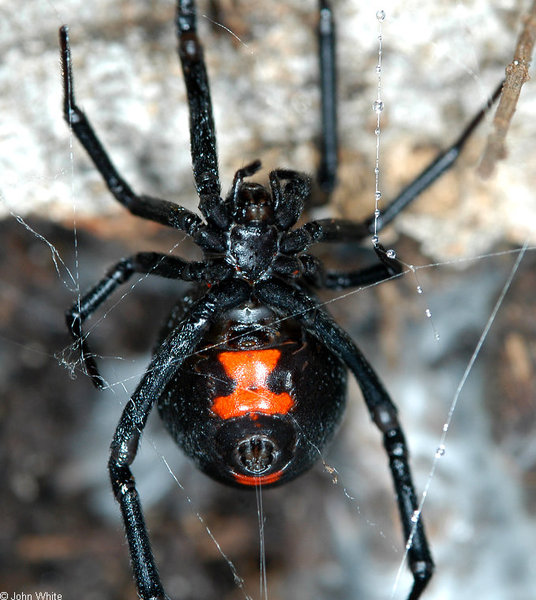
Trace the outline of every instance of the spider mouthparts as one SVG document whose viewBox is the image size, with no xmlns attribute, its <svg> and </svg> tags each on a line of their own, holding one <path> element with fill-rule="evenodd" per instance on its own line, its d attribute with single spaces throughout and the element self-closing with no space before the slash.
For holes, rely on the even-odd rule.
<svg viewBox="0 0 536 600">
<path fill-rule="evenodd" d="M 237 449 L 238 457 L 241 464 L 246 470 L 253 474 L 258 475 L 262 474 L 270 468 L 274 462 L 277 450 L 272 440 L 264 436 L 254 435 L 240 442 Z"/>
</svg>

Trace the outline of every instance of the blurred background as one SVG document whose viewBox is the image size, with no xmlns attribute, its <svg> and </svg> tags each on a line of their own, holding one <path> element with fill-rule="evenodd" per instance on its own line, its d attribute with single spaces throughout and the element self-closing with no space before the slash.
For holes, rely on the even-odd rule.
<svg viewBox="0 0 536 600">
<path fill-rule="evenodd" d="M 70 26 L 77 97 L 121 172 L 135 189 L 195 208 L 184 90 L 177 61 L 172 1 L 111 0 L 13 3 L 1 0 L 0 133 L 0 316 L 1 462 L 0 593 L 61 593 L 63 600 L 136 598 L 122 525 L 107 479 L 108 446 L 122 410 L 147 364 L 160 325 L 184 286 L 147 277 L 126 287 L 89 323 L 91 345 L 98 354 L 111 391 L 97 392 L 81 371 L 64 324 L 64 311 L 119 258 L 141 250 L 171 251 L 194 259 L 197 251 L 183 236 L 130 216 L 116 204 L 62 119 L 57 30 L 64 22 Z M 348 294 L 326 294 L 330 312 L 348 330 L 380 374 L 398 406 L 411 450 L 417 492 L 429 486 L 423 514 L 438 570 L 424 599 L 531 600 L 536 579 L 535 310 L 535 88 L 531 81 L 525 87 L 507 140 L 509 155 L 489 181 L 483 183 L 474 172 L 489 131 L 489 120 L 476 132 L 456 167 L 382 234 L 382 242 L 416 270 L 393 282 Z M 338 29 L 341 154 L 340 184 L 330 206 L 314 212 L 359 219 L 373 211 L 376 114 L 370 109 L 377 93 L 377 9 L 384 9 L 381 162 L 380 189 L 388 200 L 460 132 L 500 80 L 512 56 L 529 2 L 387 2 L 364 8 L 354 1 L 333 2 Z M 405 569 L 393 594 L 404 546 L 385 455 L 354 382 L 350 382 L 346 417 L 336 441 L 311 472 L 289 485 L 263 493 L 269 598 L 406 599 L 411 579 Z M 316 2 L 200 1 L 200 25 L 212 86 L 223 189 L 230 185 L 235 169 L 261 157 L 264 182 L 270 169 L 281 166 L 313 173 L 317 165 L 319 126 L 315 29 Z M 259 598 L 259 527 L 255 494 L 228 489 L 198 473 L 181 454 L 153 414 L 134 467 L 162 579 L 171 599 Z M 525 242 L 529 245 L 458 400 L 441 458 L 429 480 L 444 423 L 477 343 Z M 366 249 L 330 247 L 317 250 L 330 265 L 357 263 L 371 259 Z M 241 590 L 204 526 L 210 530 L 245 582 Z"/>
</svg>

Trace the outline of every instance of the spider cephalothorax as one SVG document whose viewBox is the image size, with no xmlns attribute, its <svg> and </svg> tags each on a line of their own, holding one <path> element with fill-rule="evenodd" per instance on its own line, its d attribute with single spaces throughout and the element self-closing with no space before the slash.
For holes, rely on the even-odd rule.
<svg viewBox="0 0 536 600">
<path fill-rule="evenodd" d="M 225 232 L 225 255 L 236 270 L 236 274 L 252 283 L 261 278 L 266 278 L 273 271 L 285 276 L 291 267 L 296 274 L 301 273 L 300 263 L 290 258 L 289 254 L 296 254 L 293 250 L 285 252 L 285 247 L 281 245 L 284 233 L 295 224 L 301 213 L 305 199 L 309 196 L 310 188 L 308 178 L 298 173 L 290 171 L 273 171 L 270 176 L 271 194 L 263 185 L 242 181 L 243 171 L 249 173 L 260 168 L 260 161 L 256 162 L 237 173 L 226 203 L 230 218 L 221 229 Z M 289 181 L 282 186 L 284 178 Z M 294 210 L 290 213 L 289 208 Z"/>
</svg>

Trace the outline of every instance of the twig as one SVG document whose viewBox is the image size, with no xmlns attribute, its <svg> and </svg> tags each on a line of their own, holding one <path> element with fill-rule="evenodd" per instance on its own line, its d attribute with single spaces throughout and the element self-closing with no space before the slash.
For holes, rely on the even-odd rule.
<svg viewBox="0 0 536 600">
<path fill-rule="evenodd" d="M 536 0 L 534 0 L 529 12 L 524 18 L 524 26 L 518 41 L 513 60 L 506 68 L 506 76 L 499 104 L 493 121 L 494 129 L 489 135 L 482 159 L 477 171 L 482 178 L 489 178 L 493 172 L 497 161 L 504 159 L 507 155 L 505 140 L 520 94 L 522 85 L 529 79 L 529 69 L 533 50 L 536 38 Z"/>
</svg>

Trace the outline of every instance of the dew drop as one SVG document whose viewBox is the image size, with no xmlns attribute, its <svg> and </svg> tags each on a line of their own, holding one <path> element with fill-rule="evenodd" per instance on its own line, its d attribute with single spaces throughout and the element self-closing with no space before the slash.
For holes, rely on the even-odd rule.
<svg viewBox="0 0 536 600">
<path fill-rule="evenodd" d="M 378 236 L 377 235 L 373 235 L 375 236 L 372 236 L 372 242 L 374 245 L 378 244 L 379 240 Z"/>
<path fill-rule="evenodd" d="M 384 105 L 382 101 L 381 101 L 378 100 L 373 103 L 373 109 L 376 113 L 380 113 L 383 111 L 384 107 Z"/>
<path fill-rule="evenodd" d="M 376 67 L 376 71 L 377 73 L 381 73 L 382 69 L 380 65 L 377 65 Z"/>
<path fill-rule="evenodd" d="M 420 516 L 419 510 L 416 510 L 412 512 L 411 520 L 414 524 L 415 523 L 419 520 L 419 516 Z"/>
<path fill-rule="evenodd" d="M 435 456 L 438 458 L 443 457 L 445 454 L 446 450 L 444 445 L 440 445 L 436 450 Z"/>
<path fill-rule="evenodd" d="M 422 294 L 423 292 L 423 290 L 421 286 L 417 286 L 417 292 L 418 294 Z"/>
<path fill-rule="evenodd" d="M 437 331 L 435 334 L 435 338 L 437 342 L 438 341 L 440 340 L 440 335 Z"/>
<path fill-rule="evenodd" d="M 381 198 L 381 192 L 376 190 L 375 195 L 376 200 L 380 200 Z"/>
<path fill-rule="evenodd" d="M 430 309 L 427 308 L 425 311 L 425 314 L 427 318 L 431 318 L 432 315 Z"/>
<path fill-rule="evenodd" d="M 379 22 L 383 22 L 385 19 L 386 15 L 384 10 L 378 10 L 376 13 L 376 17 Z"/>
<path fill-rule="evenodd" d="M 388 249 L 386 252 L 386 256 L 390 259 L 395 259 L 396 257 L 396 253 L 394 249 Z"/>
<path fill-rule="evenodd" d="M 380 135 L 381 132 L 379 127 L 377 127 L 374 131 L 374 132 L 376 136 Z"/>
<path fill-rule="evenodd" d="M 381 215 L 381 211 L 378 209 L 377 208 L 374 212 L 374 217 L 377 218 Z"/>
<path fill-rule="evenodd" d="M 374 172 L 377 176 L 378 175 L 380 171 L 378 167 L 375 167 Z"/>
<path fill-rule="evenodd" d="M 445 423 L 443 426 L 443 432 L 447 432 L 449 427 L 448 423 Z"/>
</svg>

